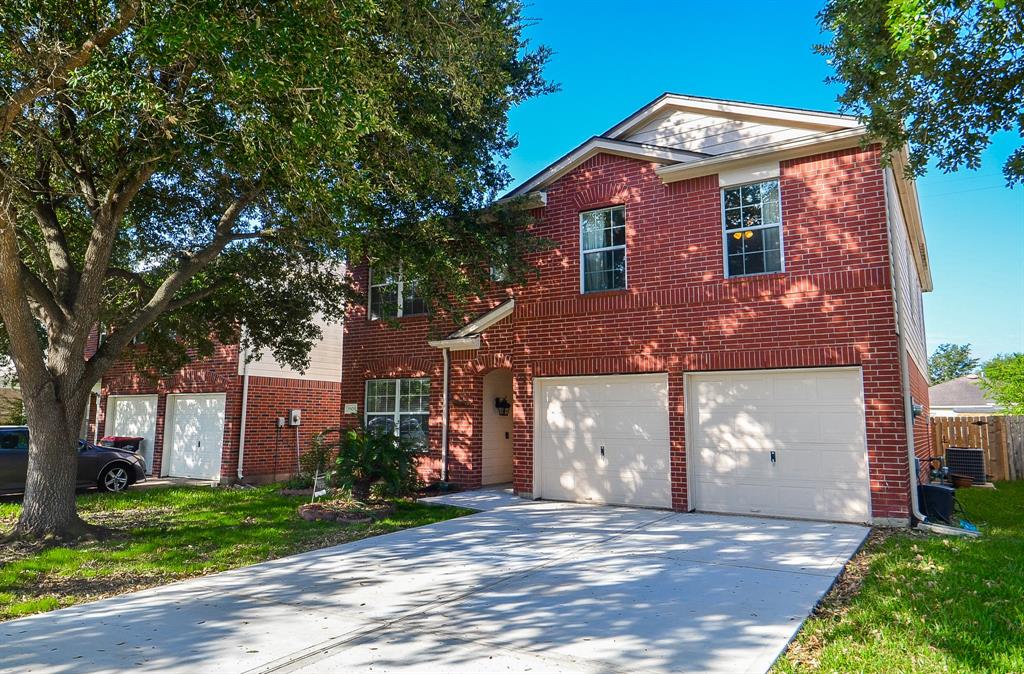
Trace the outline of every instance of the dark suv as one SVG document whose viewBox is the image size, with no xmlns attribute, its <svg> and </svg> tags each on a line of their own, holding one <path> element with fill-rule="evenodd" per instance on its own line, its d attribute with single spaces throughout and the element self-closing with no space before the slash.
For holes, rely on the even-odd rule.
<svg viewBox="0 0 1024 674">
<path fill-rule="evenodd" d="M 128 488 L 131 484 L 145 479 L 146 471 L 145 461 L 142 456 L 130 450 L 96 445 L 79 440 L 77 487 L 96 487 L 103 491 L 118 492 Z M 0 426 L 0 493 L 23 492 L 27 473 L 29 438 L 28 428 L 24 426 Z"/>
</svg>

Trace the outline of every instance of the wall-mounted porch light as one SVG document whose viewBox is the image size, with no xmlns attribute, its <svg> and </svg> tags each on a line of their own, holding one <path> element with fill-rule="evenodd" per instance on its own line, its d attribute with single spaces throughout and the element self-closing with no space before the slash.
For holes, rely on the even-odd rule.
<svg viewBox="0 0 1024 674">
<path fill-rule="evenodd" d="M 508 416 L 509 412 L 511 408 L 511 405 L 506 398 L 495 398 L 495 408 L 500 416 Z"/>
</svg>

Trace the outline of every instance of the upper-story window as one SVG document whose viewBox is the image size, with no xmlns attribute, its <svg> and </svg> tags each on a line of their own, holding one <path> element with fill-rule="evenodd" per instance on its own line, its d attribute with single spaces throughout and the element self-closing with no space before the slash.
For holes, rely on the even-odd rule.
<svg viewBox="0 0 1024 674">
<path fill-rule="evenodd" d="M 723 215 L 724 249 L 727 277 L 776 272 L 783 271 L 781 224 L 782 224 L 778 179 L 763 182 L 723 188 Z"/>
<path fill-rule="evenodd" d="M 417 296 L 415 282 L 404 278 L 400 267 L 397 272 L 388 268 L 376 269 L 370 269 L 370 279 L 369 315 L 372 320 L 384 318 L 395 318 L 427 313 L 426 301 Z"/>
<path fill-rule="evenodd" d="M 627 287 L 626 237 L 625 232 L 625 210 L 623 206 L 601 209 L 580 213 L 581 269 L 581 292 L 586 293 L 591 292 L 623 289 Z"/>
</svg>

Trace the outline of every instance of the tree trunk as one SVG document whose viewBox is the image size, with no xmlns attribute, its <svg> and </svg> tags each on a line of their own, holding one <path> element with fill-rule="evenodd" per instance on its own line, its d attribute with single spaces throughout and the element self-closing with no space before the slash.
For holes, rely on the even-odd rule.
<svg viewBox="0 0 1024 674">
<path fill-rule="evenodd" d="M 79 396 L 67 401 L 60 400 L 55 386 L 46 386 L 40 391 L 23 391 L 30 436 L 28 467 L 22 511 L 13 533 L 14 537 L 72 539 L 90 532 L 94 529 L 79 518 L 77 513 L 75 487 L 77 479 L 79 434 L 88 396 Z"/>
</svg>

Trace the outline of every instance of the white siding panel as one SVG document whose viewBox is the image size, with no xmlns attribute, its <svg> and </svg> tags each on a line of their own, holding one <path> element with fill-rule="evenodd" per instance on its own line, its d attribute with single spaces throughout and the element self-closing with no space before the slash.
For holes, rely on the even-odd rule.
<svg viewBox="0 0 1024 674">
<path fill-rule="evenodd" d="M 916 265 L 916 261 L 912 253 L 909 234 L 900 205 L 891 169 L 885 171 L 889 219 L 893 233 L 892 248 L 893 256 L 898 259 L 896 285 L 905 313 L 904 320 L 907 334 L 905 336 L 908 352 L 923 375 L 927 376 L 927 354 L 925 325 L 923 311 L 923 293 Z"/>
<path fill-rule="evenodd" d="M 767 124 L 753 121 L 679 111 L 667 113 L 644 126 L 629 136 L 625 140 L 707 153 L 715 155 L 812 135 L 820 132 L 808 129 Z"/>
<path fill-rule="evenodd" d="M 311 349 L 309 366 L 304 373 L 277 363 L 270 352 L 266 351 L 249 363 L 248 373 L 253 376 L 260 376 L 337 382 L 341 382 L 343 326 L 339 323 L 328 323 L 319 321 L 323 335 L 322 339 Z M 244 374 L 244 357 L 239 359 L 239 375 Z"/>
</svg>

